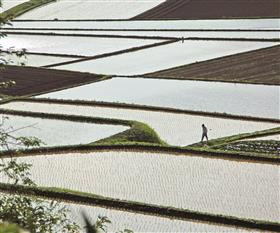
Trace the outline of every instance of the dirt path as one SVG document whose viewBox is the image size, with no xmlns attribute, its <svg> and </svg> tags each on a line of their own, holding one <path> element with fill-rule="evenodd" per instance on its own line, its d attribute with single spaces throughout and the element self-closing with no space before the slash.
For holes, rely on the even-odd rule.
<svg viewBox="0 0 280 233">
<path fill-rule="evenodd" d="M 0 95 L 1 94 L 13 96 L 20 96 L 32 94 L 37 93 L 43 93 L 48 92 L 52 90 L 57 90 L 65 88 L 84 84 L 94 82 L 99 80 L 100 76 L 93 74 L 76 72 L 59 70 L 55 70 L 39 68 L 28 67 L 10 66 L 6 66 L 5 69 L 0 69 L 0 82 L 11 80 L 15 81 L 17 85 L 5 89 L 1 89 Z"/>
<path fill-rule="evenodd" d="M 276 46 L 243 53 L 206 61 L 178 67 L 148 74 L 145 77 L 160 78 L 180 79 L 191 80 L 221 81 L 228 82 L 246 83 L 259 84 L 280 85 L 280 46 Z"/>
<path fill-rule="evenodd" d="M 279 8 L 280 8 L 280 4 L 278 0 L 235 0 L 233 1 L 225 0 L 168 0 L 163 3 L 133 18 L 134 19 L 206 19 L 229 18 L 240 18 L 279 17 L 280 13 Z"/>
</svg>

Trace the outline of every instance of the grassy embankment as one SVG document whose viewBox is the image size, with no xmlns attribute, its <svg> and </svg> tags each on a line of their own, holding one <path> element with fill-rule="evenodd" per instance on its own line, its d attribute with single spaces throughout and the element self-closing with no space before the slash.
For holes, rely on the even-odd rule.
<svg viewBox="0 0 280 233">
<path fill-rule="evenodd" d="M 105 139 L 99 140 L 100 141 L 90 143 L 89 145 L 117 145 L 136 144 L 140 144 L 147 145 L 145 144 L 164 145 L 168 145 L 162 140 L 161 140 L 157 133 L 151 128 L 147 125 L 143 123 L 135 121 L 123 120 L 106 118 L 90 117 L 81 116 L 73 115 L 51 114 L 45 113 L 40 113 L 24 111 L 18 111 L 12 110 L 0 109 L 0 114 L 14 115 L 31 117 L 38 118 L 60 120 L 64 120 L 69 121 L 91 123 L 102 124 L 117 125 L 121 125 L 130 127 L 129 129 Z"/>
<path fill-rule="evenodd" d="M 140 213 L 180 219 L 201 221 L 207 223 L 221 224 L 235 227 L 239 227 L 280 232 L 280 227 L 279 223 L 252 219 L 240 218 L 232 216 L 220 215 L 215 214 L 176 208 L 172 207 L 156 205 L 125 200 L 115 199 L 98 195 L 76 191 L 65 189 L 49 187 L 30 187 L 0 183 L 0 188 L 1 192 L 14 194 L 15 193 L 23 195 L 28 195 L 50 199 L 54 199 L 66 202 L 96 206 L 118 209 Z"/>
<path fill-rule="evenodd" d="M 185 148 L 191 148 L 196 150 L 212 152 L 210 151 L 217 151 L 227 153 L 238 153 L 245 154 L 257 157 L 264 157 L 279 158 L 279 152 L 275 151 L 267 151 L 263 150 L 269 142 L 278 145 L 280 142 L 268 141 L 258 141 L 259 145 L 258 147 L 253 147 L 249 150 L 240 150 L 237 144 L 241 143 L 246 146 L 256 142 L 252 141 L 252 142 L 249 141 L 245 142 L 241 140 L 252 139 L 256 139 L 256 141 L 258 137 L 263 137 L 272 135 L 276 135 L 280 134 L 280 127 L 249 133 L 241 134 L 210 140 L 206 143 L 199 143 L 193 144 Z"/>
<path fill-rule="evenodd" d="M 34 117 L 47 118 L 65 120 L 104 124 L 115 124 L 128 126 L 130 129 L 107 138 L 85 145 L 74 145 L 34 149 L 22 152 L 22 155 L 44 153 L 56 153 L 74 151 L 101 150 L 134 150 L 158 152 L 184 155 L 188 156 L 193 155 L 197 155 L 205 157 L 211 157 L 254 161 L 259 162 L 266 162 L 279 163 L 280 159 L 277 155 L 269 153 L 260 153 L 252 151 L 235 151 L 225 150 L 223 146 L 245 139 L 254 138 L 264 136 L 272 135 L 280 133 L 280 127 L 256 132 L 241 134 L 210 140 L 207 145 L 203 143 L 199 143 L 184 147 L 178 147 L 169 145 L 162 141 L 155 131 L 145 124 L 140 122 L 101 118 L 72 115 L 51 114 L 43 113 L 38 113 L 22 111 L 9 110 L 1 109 L 0 113 Z M 35 102 L 39 102 L 67 104 L 72 104 L 77 105 L 76 101 L 46 100 L 29 99 L 26 101 Z M 95 106 L 95 103 L 81 101 L 81 105 Z M 3 157 L 7 156 L 6 151 L 0 154 Z M 277 120 L 273 120 L 267 119 L 268 122 L 278 122 Z M 99 103 L 101 107 L 105 103 Z M 197 115 L 203 115 L 201 112 Z M 257 121 L 262 119 L 253 119 Z M 125 107 L 131 108 L 130 105 Z M 122 109 L 126 105 L 122 105 Z M 247 120 L 246 116 L 243 120 Z M 13 155 L 13 152 L 8 153 Z M 243 117 L 239 116 L 238 119 Z M 252 120 L 250 117 L 248 120 Z"/>
<path fill-rule="evenodd" d="M 0 18 L 5 19 L 13 19 L 29 11 L 46 4 L 57 1 L 55 0 L 32 0 L 25 2 L 14 7 L 0 14 Z"/>
</svg>

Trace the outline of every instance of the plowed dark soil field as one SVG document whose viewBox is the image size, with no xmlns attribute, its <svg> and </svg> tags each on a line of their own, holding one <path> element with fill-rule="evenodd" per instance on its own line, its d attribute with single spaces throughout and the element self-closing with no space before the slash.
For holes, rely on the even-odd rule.
<svg viewBox="0 0 280 233">
<path fill-rule="evenodd" d="M 267 48 L 244 53 L 229 56 L 197 63 L 192 64 L 148 74 L 146 75 L 147 77 L 180 79 L 221 81 L 243 83 L 263 84 L 280 85 L 280 46 L 276 46 Z"/>
<path fill-rule="evenodd" d="M 16 82 L 16 85 L 5 89 L 0 89 L 0 94 L 15 96 L 29 95 L 32 94 L 48 92 L 53 90 L 57 90 L 65 88 L 93 82 L 98 80 L 101 76 L 96 75 L 87 73 L 83 73 L 67 71 L 55 70 L 39 68 L 28 67 L 10 66 L 6 66 L 5 69 L 0 69 L 0 82 L 12 80 Z"/>
<path fill-rule="evenodd" d="M 280 17 L 280 0 L 168 0 L 152 9 L 145 12 L 133 18 L 134 19 L 201 19 L 234 18 L 247 18 L 270 17 Z"/>
</svg>

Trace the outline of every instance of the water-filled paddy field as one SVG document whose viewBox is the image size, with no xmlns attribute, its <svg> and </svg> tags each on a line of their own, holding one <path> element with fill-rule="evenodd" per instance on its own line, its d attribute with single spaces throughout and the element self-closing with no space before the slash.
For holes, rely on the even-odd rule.
<svg viewBox="0 0 280 233">
<path fill-rule="evenodd" d="M 166 45 L 114 56 L 96 60 L 92 60 L 71 64 L 69 65 L 57 66 L 56 69 L 60 69 L 104 74 L 117 75 L 138 75 L 162 70 L 179 66 L 207 60 L 248 51 L 277 45 L 277 43 L 267 42 L 252 42 L 220 41 L 187 41 L 183 43 L 179 42 Z"/>
<path fill-rule="evenodd" d="M 229 40 L 233 38 L 279 39 L 279 31 L 280 19 L 164 20 L 136 20 L 114 21 L 109 19 L 128 19 L 159 5 L 164 0 L 107 0 L 99 1 L 77 0 L 73 1 L 59 0 L 30 11 L 20 16 L 9 28 L 10 32 L 29 32 L 29 34 L 8 34 L 8 38 L 0 39 L 4 49 L 13 46 L 18 49 L 25 48 L 32 53 L 45 53 L 44 56 L 27 54 L 23 61 L 28 66 L 44 66 L 78 59 L 78 56 L 93 56 L 153 44 L 164 40 L 95 37 L 91 35 L 145 36 L 172 37 L 226 38 L 226 40 L 184 40 L 174 43 L 127 53 L 54 67 L 54 70 L 31 68 L 34 72 L 29 84 L 25 78 L 25 86 L 20 88 L 33 89 L 32 94 L 57 90 L 51 93 L 35 96 L 53 99 L 70 100 L 104 101 L 114 103 L 134 104 L 170 108 L 174 108 L 173 112 L 146 108 L 138 109 L 134 106 L 129 109 L 112 104 L 105 107 L 91 102 L 87 105 L 64 103 L 58 100 L 56 104 L 44 100 L 12 102 L 0 105 L 1 109 L 42 113 L 64 114 L 65 119 L 71 115 L 139 121 L 145 123 L 155 130 L 163 141 L 175 146 L 186 146 L 201 140 L 201 124 L 207 124 L 209 140 L 244 133 L 249 133 L 277 127 L 277 123 L 271 123 L 267 120 L 240 120 L 203 113 L 175 113 L 177 109 L 279 119 L 279 85 L 250 85 L 215 82 L 153 79 L 135 77 L 154 72 L 235 54 L 273 46 L 280 43 L 265 41 Z M 258 153 L 266 149 L 239 150 L 253 156 L 251 161 L 230 159 L 225 148 L 220 147 L 227 157 L 212 158 L 206 144 L 200 148 L 200 156 L 189 154 L 182 155 L 151 151 L 144 145 L 138 146 L 146 151 L 131 151 L 122 144 L 123 150 L 76 152 L 52 154 L 28 155 L 18 160 L 34 164 L 31 170 L 32 177 L 38 185 L 63 188 L 106 196 L 111 198 L 184 209 L 218 215 L 234 216 L 240 218 L 278 222 L 280 214 L 279 207 L 280 200 L 279 167 L 277 162 L 254 162 Z M 13 134 L 17 136 L 34 136 L 39 138 L 49 146 L 84 144 L 100 140 L 127 130 L 126 126 L 88 123 L 11 115 L 5 127 L 14 130 L 10 126 L 23 129 Z M 70 209 L 71 219 L 83 226 L 81 211 L 86 211 L 93 223 L 99 215 L 106 215 L 114 224 L 107 230 L 114 232 L 127 228 L 137 232 L 249 232 L 249 230 L 202 222 L 182 221 L 130 212 L 67 203 L 63 203 Z M 277 76 L 275 57 L 261 52 L 269 62 L 263 61 L 270 68 L 254 68 L 252 73 L 264 78 L 272 80 L 272 74 Z M 83 82 L 83 75 L 94 75 L 90 73 L 119 76 L 135 76 L 129 78 L 121 77 L 68 89 L 58 90 L 88 82 Z M 277 160 L 278 141 L 266 142 L 270 150 L 264 151 L 270 158 Z M 61 85 L 67 78 L 63 70 L 90 72 L 84 73 L 67 74 L 73 78 L 82 80 L 72 85 Z M 31 35 L 30 32 L 49 33 L 88 34 L 92 37 L 79 36 Z M 26 0 L 3 0 L 5 10 Z M 35 91 L 35 86 L 50 84 L 62 86 Z M 239 59 L 244 75 L 248 77 L 247 67 L 252 67 L 254 62 L 244 64 Z M 255 140 L 279 140 L 279 135 L 252 139 Z M 239 70 L 233 70 L 229 61 L 220 63 L 229 68 L 232 74 Z M 23 72 L 14 70 L 17 77 L 30 78 Z M 49 73 L 42 78 L 35 70 L 43 70 Z M 230 151 L 235 157 L 239 151 L 234 148 Z M 239 143 L 254 145 L 252 141 L 238 142 Z M 106 19 L 109 21 L 94 21 L 94 19 Z M 0 176 L 0 182 L 10 182 L 4 179 Z M 53 77 L 64 77 L 64 81 L 57 79 Z M 211 66 L 212 74 L 218 75 Z M 162 148 L 168 150 L 168 144 Z M 237 81 L 234 76 L 230 81 Z M 185 4 L 183 0 L 178 4 Z M 59 21 L 73 19 L 73 21 Z"/>
<path fill-rule="evenodd" d="M 3 128 L 9 131 L 13 131 L 16 129 L 22 128 L 23 129 L 10 133 L 14 136 L 20 137 L 21 136 L 29 136 L 36 137 L 43 141 L 44 145 L 41 146 L 54 146 L 80 144 L 84 144 L 108 137 L 115 134 L 123 131 L 127 129 L 127 127 L 121 126 L 98 124 L 84 123 L 59 120 L 37 118 L 8 115 L 8 119 L 6 120 Z"/>
<path fill-rule="evenodd" d="M 87 154 L 78 153 L 35 156 L 21 158 L 18 160 L 34 164 L 31 170 L 32 177 L 38 185 L 65 188 L 102 195 L 109 197 L 160 205 L 187 209 L 204 212 L 234 216 L 244 218 L 250 218 L 274 221 L 279 221 L 279 211 L 278 204 L 280 199 L 279 192 L 279 167 L 275 165 L 232 161 L 192 156 L 176 156 L 169 154 L 161 154 L 144 152 L 119 152 L 91 152 Z"/>
<path fill-rule="evenodd" d="M 253 29 L 257 30 L 266 29 L 274 29 L 279 30 L 279 25 L 280 19 L 247 19 L 205 20 L 150 20 L 116 21 L 70 21 L 66 22 L 64 21 L 58 22 L 60 21 L 30 22 L 23 22 L 17 21 L 13 22 L 13 27 L 22 28 L 68 28 L 91 29 L 234 29 L 238 30 L 243 29 Z"/>
<path fill-rule="evenodd" d="M 43 19 L 47 20 L 60 19 L 124 19 L 131 18 L 154 7 L 164 1 L 162 0 L 156 0 L 134 1 L 129 0 L 124 1 L 112 0 L 100 1 L 78 0 L 73 1 L 65 0 L 60 0 L 29 12 L 17 18 L 20 19 Z"/>
<path fill-rule="evenodd" d="M 190 37 L 203 38 L 244 38 L 265 39 L 279 39 L 279 31 L 233 31 L 222 32 L 216 31 L 116 31 L 104 30 L 106 31 L 100 30 L 74 30 L 76 29 L 70 30 L 65 29 L 63 30 L 56 30 L 52 29 L 48 30 L 25 30 L 23 29 L 19 32 L 46 33 L 52 33 L 75 34 L 98 35 L 110 35 L 133 36 L 147 36 L 154 37 L 152 36 L 165 37 L 171 37 L 182 38 L 182 37 L 186 38 Z M 9 32 L 10 30 L 6 31 Z"/>
<path fill-rule="evenodd" d="M 201 138 L 200 128 L 202 123 L 206 124 L 209 128 L 209 138 L 211 139 L 244 133 L 252 132 L 277 127 L 278 124 L 258 122 L 236 120 L 203 116 L 160 112 L 126 109 L 92 106 L 84 106 L 61 104 L 35 103 L 29 102 L 12 102 L 0 106 L 0 108 L 14 110 L 49 113 L 73 115 L 79 115 L 95 117 L 102 117 L 106 116 L 107 118 L 129 120 L 133 120 L 145 123 L 154 129 L 164 141 L 171 145 L 182 146 L 198 142 Z"/>
<path fill-rule="evenodd" d="M 14 54 L 2 54 L 4 55 L 3 57 L 9 64 L 10 65 L 19 65 L 23 64 L 26 66 L 32 66 L 36 67 L 49 65 L 58 63 L 62 62 L 66 62 L 71 61 L 77 59 L 77 58 L 60 57 L 56 56 L 37 55 L 29 54 L 25 54 L 24 57 L 19 58 Z"/>
<path fill-rule="evenodd" d="M 156 40 L 147 40 L 119 38 L 96 38 L 78 37 L 50 36 L 25 35 L 10 35 L 8 37 L 1 39 L 1 44 L 4 50 L 13 47 L 16 49 L 20 49 L 25 48 L 29 52 L 62 54 L 79 55 L 90 56 L 112 52 L 131 48 L 160 42 Z"/>
<path fill-rule="evenodd" d="M 70 211 L 71 220 L 72 219 L 79 223 L 80 226 L 84 226 L 84 222 L 81 216 L 81 212 L 85 212 L 92 221 L 93 222 L 100 216 L 107 216 L 111 220 L 112 224 L 110 224 L 108 228 L 109 232 L 117 232 L 118 230 L 129 229 L 134 230 L 134 232 L 164 232 L 168 233 L 173 232 L 222 232 L 254 232 L 250 230 L 224 226 L 202 223 L 200 222 L 184 221 L 177 220 L 159 217 L 146 215 L 127 212 L 110 209 L 106 209 L 97 207 L 92 207 L 80 205 L 76 205 L 67 203 L 63 203 Z"/>
<path fill-rule="evenodd" d="M 209 82 L 181 80 L 165 80 L 137 78 L 114 78 L 105 81 L 42 95 L 37 97 L 61 99 L 68 99 L 91 100 L 128 103 L 183 109 L 234 114 L 241 115 L 254 116 L 272 118 L 279 118 L 279 86 L 256 85 L 224 83 L 218 82 Z"/>
</svg>

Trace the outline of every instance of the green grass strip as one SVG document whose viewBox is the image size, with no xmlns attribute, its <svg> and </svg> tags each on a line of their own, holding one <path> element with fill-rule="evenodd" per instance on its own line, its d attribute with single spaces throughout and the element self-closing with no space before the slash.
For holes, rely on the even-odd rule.
<svg viewBox="0 0 280 233">
<path fill-rule="evenodd" d="M 20 156 L 47 153 L 61 153 L 73 151 L 78 151 L 109 150 L 128 150 L 152 152 L 158 152 L 174 154 L 180 154 L 190 156 L 194 155 L 198 156 L 214 158 L 231 159 L 245 161 L 265 162 L 279 164 L 280 162 L 280 157 L 274 155 L 242 152 L 234 152 L 214 149 L 210 147 L 205 147 L 194 145 L 182 148 L 168 145 L 162 141 L 155 131 L 145 124 L 139 122 L 115 119 L 101 118 L 72 115 L 67 115 L 31 112 L 10 110 L 0 109 L 0 114 L 14 115 L 30 117 L 34 117 L 50 119 L 71 121 L 93 123 L 106 124 L 130 126 L 130 129 L 118 134 L 112 136 L 106 139 L 101 140 L 94 143 L 83 145 L 74 145 L 37 148 L 20 151 L 20 155 L 17 154 L 17 151 L 0 151 L 0 157 L 13 156 Z M 228 138 L 227 142 L 231 142 L 233 138 L 238 141 L 241 138 L 259 135 L 260 136 L 273 134 L 271 132 L 278 133 L 279 128 L 275 128 L 261 133 L 242 134 L 246 136 L 240 137 L 240 135 L 236 136 L 226 137 Z"/>
<path fill-rule="evenodd" d="M 36 8 L 52 2 L 54 2 L 57 0 L 31 0 L 26 2 L 25 2 L 14 7 L 9 9 L 6 11 L 0 14 L 0 19 L 8 19 L 10 20 L 15 18 L 27 12 Z"/>
<path fill-rule="evenodd" d="M 240 141 L 245 139 L 249 139 L 267 136 L 278 134 L 280 134 L 280 127 L 276 127 L 271 129 L 263 130 L 250 133 L 246 133 L 234 135 L 232 136 L 224 137 L 216 139 L 210 140 L 207 143 L 207 147 L 210 149 L 217 149 L 223 146 L 233 142 Z M 188 147 L 197 148 L 203 148 L 205 147 L 205 143 L 203 142 L 202 144 L 201 142 L 199 143 L 193 144 Z"/>
<path fill-rule="evenodd" d="M 232 216 L 219 215 L 215 214 L 201 212 L 164 206 L 143 203 L 131 201 L 109 198 L 111 197 L 105 197 L 98 195 L 65 189 L 44 187 L 30 187 L 19 185 L 15 185 L 0 183 L 0 190 L 9 194 L 28 195 L 50 199 L 54 199 L 62 201 L 94 206 L 100 206 L 108 208 L 120 209 L 122 210 L 152 215 L 189 220 L 204 221 L 202 222 L 220 224 L 237 227 L 241 227 L 255 229 L 271 231 L 280 232 L 280 224 L 276 222 L 264 221 L 260 220 L 240 218 Z"/>
<path fill-rule="evenodd" d="M 0 114 L 15 115 L 20 116 L 40 118 L 47 119 L 61 120 L 78 122 L 91 123 L 101 124 L 118 125 L 122 125 L 130 127 L 129 129 L 105 139 L 100 140 L 91 144 L 108 144 L 112 145 L 117 144 L 122 144 L 122 145 L 134 143 L 144 143 L 152 144 L 167 145 L 158 135 L 155 131 L 146 124 L 140 122 L 134 121 L 115 119 L 105 118 L 91 117 L 72 115 L 53 114 L 45 113 L 40 113 L 24 111 L 18 111 L 12 110 L 0 109 Z"/>
<path fill-rule="evenodd" d="M 140 143 L 155 144 L 166 145 L 168 144 L 161 140 L 161 139 L 155 131 L 146 124 L 139 122 L 132 122 L 132 127 L 129 129 L 123 132 L 117 134 L 105 139 L 102 139 L 96 142 L 92 143 L 92 145 L 122 145 L 134 143 Z"/>
</svg>

